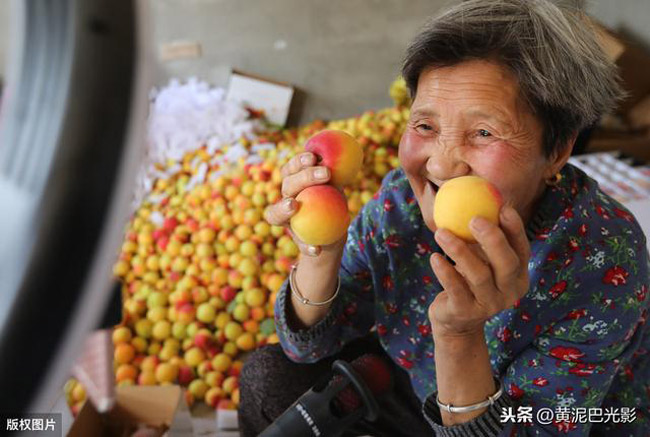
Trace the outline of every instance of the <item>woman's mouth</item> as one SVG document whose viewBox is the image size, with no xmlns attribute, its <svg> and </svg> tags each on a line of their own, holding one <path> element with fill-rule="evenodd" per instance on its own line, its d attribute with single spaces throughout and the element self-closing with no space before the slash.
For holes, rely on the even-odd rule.
<svg viewBox="0 0 650 437">
<path fill-rule="evenodd" d="M 438 185 L 437 185 L 430 181 L 427 181 L 427 182 L 430 186 L 434 194 L 437 193 L 438 189 L 439 189 Z"/>
</svg>

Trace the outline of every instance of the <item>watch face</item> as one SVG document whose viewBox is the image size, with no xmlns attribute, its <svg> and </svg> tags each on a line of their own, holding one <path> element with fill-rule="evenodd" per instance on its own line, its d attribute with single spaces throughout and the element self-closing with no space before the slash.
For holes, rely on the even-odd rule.
<svg viewBox="0 0 650 437">
<path fill-rule="evenodd" d="M 2 85 L 0 120 L 0 356 L 0 392 L 10 395 L 0 397 L 0 413 L 47 413 L 58 395 L 87 334 L 100 325 L 113 287 L 110 270 L 119 246 L 128 211 L 128 197 L 139 159 L 137 149 L 141 127 L 134 120 L 146 120 L 146 84 L 141 52 L 135 51 L 140 37 L 136 23 L 146 22 L 146 10 L 132 1 L 121 2 L 58 0 L 45 1 L 0 1 L 0 81 Z"/>
</svg>

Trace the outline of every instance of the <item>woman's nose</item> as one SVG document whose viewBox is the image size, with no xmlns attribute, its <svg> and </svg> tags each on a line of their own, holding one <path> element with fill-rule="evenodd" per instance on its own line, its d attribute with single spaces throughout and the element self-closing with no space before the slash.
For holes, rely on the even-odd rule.
<svg viewBox="0 0 650 437">
<path fill-rule="evenodd" d="M 469 165 L 463 157 L 462 146 L 458 140 L 448 139 L 445 141 L 441 138 L 439 142 L 430 155 L 427 162 L 427 170 L 428 174 L 441 181 L 445 181 L 457 177 L 466 175 L 470 173 L 471 169 Z"/>
</svg>

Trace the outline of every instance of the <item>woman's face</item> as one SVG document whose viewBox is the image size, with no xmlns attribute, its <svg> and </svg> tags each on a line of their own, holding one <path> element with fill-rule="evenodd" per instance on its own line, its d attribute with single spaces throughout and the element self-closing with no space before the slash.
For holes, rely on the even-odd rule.
<svg viewBox="0 0 650 437">
<path fill-rule="evenodd" d="M 526 222 L 530 218 L 534 203 L 544 189 L 544 180 L 555 174 L 559 169 L 554 160 L 547 160 L 542 153 L 542 125 L 519 96 L 518 82 L 512 73 L 495 63 L 480 60 L 464 62 L 455 66 L 424 70 L 419 77 L 417 92 L 411 108 L 411 116 L 399 147 L 399 159 L 417 199 L 426 224 L 434 233 L 436 229 L 433 219 L 433 205 L 437 188 L 449 180 L 463 175 L 478 175 L 493 183 L 500 191 L 505 201 L 514 207 Z"/>
</svg>

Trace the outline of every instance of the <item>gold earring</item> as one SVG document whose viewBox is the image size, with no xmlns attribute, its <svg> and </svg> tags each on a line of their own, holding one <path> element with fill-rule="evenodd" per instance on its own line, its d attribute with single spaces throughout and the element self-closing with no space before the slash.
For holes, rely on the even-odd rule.
<svg viewBox="0 0 650 437">
<path fill-rule="evenodd" d="M 556 173 L 552 179 L 548 179 L 546 180 L 546 184 L 550 186 L 557 186 L 560 182 L 562 180 L 562 176 L 559 172 L 557 173 Z"/>
</svg>

